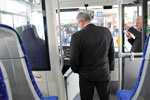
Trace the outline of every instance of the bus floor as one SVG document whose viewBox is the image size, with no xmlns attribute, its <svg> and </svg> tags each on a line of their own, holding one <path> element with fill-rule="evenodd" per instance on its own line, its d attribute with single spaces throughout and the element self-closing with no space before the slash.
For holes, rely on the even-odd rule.
<svg viewBox="0 0 150 100">
<path fill-rule="evenodd" d="M 110 84 L 110 99 L 108 100 L 116 100 L 117 99 L 116 94 L 116 93 L 118 89 L 118 81 L 111 81 Z M 99 100 L 99 97 L 96 90 L 95 91 L 95 92 L 93 100 Z M 76 97 L 72 100 L 82 100 L 80 98 L 80 94 L 76 95 Z"/>
</svg>

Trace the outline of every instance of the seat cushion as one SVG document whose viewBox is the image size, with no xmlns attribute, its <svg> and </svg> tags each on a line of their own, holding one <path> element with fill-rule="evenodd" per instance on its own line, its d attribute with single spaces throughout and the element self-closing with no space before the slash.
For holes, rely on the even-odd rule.
<svg viewBox="0 0 150 100">
<path fill-rule="evenodd" d="M 133 91 L 131 90 L 118 90 L 117 93 L 117 100 L 131 100 L 133 93 Z"/>
<path fill-rule="evenodd" d="M 52 96 L 48 97 L 45 97 L 44 100 L 58 100 L 58 97 L 56 96 Z"/>
</svg>

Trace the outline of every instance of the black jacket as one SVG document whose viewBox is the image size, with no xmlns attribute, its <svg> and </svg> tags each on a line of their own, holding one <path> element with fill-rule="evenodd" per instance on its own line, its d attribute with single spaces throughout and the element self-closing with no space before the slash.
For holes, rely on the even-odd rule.
<svg viewBox="0 0 150 100">
<path fill-rule="evenodd" d="M 114 48 L 113 39 L 109 30 L 109 29 L 102 27 L 95 26 L 94 24 L 88 24 L 85 28 L 79 31 L 72 35 L 72 37 L 70 47 L 70 56 L 71 54 L 70 60 L 70 64 L 73 71 L 74 72 L 79 74 L 79 76 L 88 79 L 98 81 L 105 81 L 110 80 L 110 71 L 114 70 Z"/>
<path fill-rule="evenodd" d="M 128 39 L 128 41 L 132 46 L 130 53 L 131 52 L 142 52 L 142 50 L 141 43 L 142 45 L 141 41 L 142 43 L 141 36 L 142 32 L 138 30 L 133 27 L 131 27 L 131 29 L 130 27 L 128 31 L 132 33 L 135 37 L 135 39 L 131 38 L 132 39 Z"/>
</svg>

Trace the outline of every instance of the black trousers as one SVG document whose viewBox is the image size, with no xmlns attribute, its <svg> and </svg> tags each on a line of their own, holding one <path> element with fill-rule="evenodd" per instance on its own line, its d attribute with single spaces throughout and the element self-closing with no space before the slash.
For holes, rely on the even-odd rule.
<svg viewBox="0 0 150 100">
<path fill-rule="evenodd" d="M 79 78 L 80 92 L 81 100 L 93 100 L 94 93 L 94 89 L 96 88 L 99 96 L 100 98 L 100 100 L 109 100 L 109 96 L 110 90 L 109 85 L 109 81 L 92 81 L 81 78 Z"/>
</svg>

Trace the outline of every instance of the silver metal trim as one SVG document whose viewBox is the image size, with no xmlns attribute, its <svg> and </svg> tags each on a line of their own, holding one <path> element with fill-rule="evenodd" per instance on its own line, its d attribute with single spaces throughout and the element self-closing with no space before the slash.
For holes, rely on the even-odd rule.
<svg viewBox="0 0 150 100">
<path fill-rule="evenodd" d="M 122 0 L 118 0 L 118 7 L 119 5 L 118 9 L 119 7 L 118 12 L 119 16 L 118 14 L 119 22 L 119 28 L 120 30 L 119 31 L 120 35 L 119 33 L 120 39 L 120 43 L 119 50 L 119 54 L 123 53 L 122 52 Z M 122 57 L 119 57 L 119 65 L 118 63 L 119 67 L 119 89 L 123 88 L 122 87 Z"/>
<path fill-rule="evenodd" d="M 143 53 L 136 53 L 133 52 L 129 53 L 119 53 L 119 57 L 123 57 L 130 56 L 143 56 Z"/>
<path fill-rule="evenodd" d="M 70 67 L 64 75 L 65 78 L 68 78 L 73 72 Z"/>
</svg>

